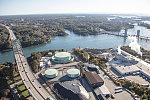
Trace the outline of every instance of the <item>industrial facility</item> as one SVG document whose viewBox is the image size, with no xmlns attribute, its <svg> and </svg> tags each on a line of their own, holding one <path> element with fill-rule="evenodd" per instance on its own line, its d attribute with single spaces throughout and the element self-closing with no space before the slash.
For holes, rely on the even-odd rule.
<svg viewBox="0 0 150 100">
<path fill-rule="evenodd" d="M 73 61 L 74 59 L 74 57 L 68 52 L 60 52 L 56 53 L 52 58 L 52 61 L 56 63 L 68 63 Z"/>
<path fill-rule="evenodd" d="M 75 78 L 79 76 L 80 75 L 80 71 L 77 69 L 68 69 L 67 72 L 67 76 L 71 78 Z"/>
<path fill-rule="evenodd" d="M 89 95 L 85 88 L 81 85 L 80 81 L 76 80 L 72 80 L 74 81 L 68 81 L 55 83 L 54 85 L 54 89 L 56 89 L 61 96 L 66 100 L 91 100 L 89 98 L 91 97 Z"/>
<path fill-rule="evenodd" d="M 140 70 L 137 66 L 133 65 L 129 66 L 120 65 L 112 64 L 112 68 L 114 69 L 122 76 L 128 75 L 134 73 L 141 71 Z"/>
<path fill-rule="evenodd" d="M 46 78 L 54 78 L 58 75 L 58 71 L 55 69 L 49 69 L 45 71 L 45 74 Z"/>
<path fill-rule="evenodd" d="M 150 81 L 150 72 L 149 68 L 150 70 L 150 65 L 142 60 L 138 59 L 139 58 L 134 57 L 128 53 L 122 50 L 121 53 L 122 54 L 116 55 L 116 56 L 110 63 L 111 67 L 121 75 L 119 76 L 126 76 L 135 75 L 139 75 L 139 74 L 143 76 L 147 81 Z"/>
<path fill-rule="evenodd" d="M 95 72 L 85 72 L 85 76 L 87 80 L 88 83 L 94 88 L 96 88 L 104 84 L 104 80 Z"/>
</svg>

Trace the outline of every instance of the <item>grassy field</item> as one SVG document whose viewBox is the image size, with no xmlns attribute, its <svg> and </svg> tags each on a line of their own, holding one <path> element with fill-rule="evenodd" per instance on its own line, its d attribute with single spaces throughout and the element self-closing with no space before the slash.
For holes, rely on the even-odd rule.
<svg viewBox="0 0 150 100">
<path fill-rule="evenodd" d="M 7 80 L 7 84 L 10 85 L 13 83 L 15 83 L 11 80 Z"/>
<path fill-rule="evenodd" d="M 25 98 L 29 96 L 30 95 L 27 89 L 26 91 L 22 92 L 22 94 Z"/>
<path fill-rule="evenodd" d="M 28 91 L 23 83 L 19 83 L 21 84 L 18 84 L 18 89 L 25 98 L 29 96 L 30 95 Z"/>
<path fill-rule="evenodd" d="M 21 85 L 17 88 L 21 91 L 22 91 L 26 89 L 25 85 L 23 84 L 24 85 Z"/>
<path fill-rule="evenodd" d="M 21 78 L 22 77 L 18 76 L 13 79 L 16 81 L 17 81 L 21 79 Z"/>
</svg>

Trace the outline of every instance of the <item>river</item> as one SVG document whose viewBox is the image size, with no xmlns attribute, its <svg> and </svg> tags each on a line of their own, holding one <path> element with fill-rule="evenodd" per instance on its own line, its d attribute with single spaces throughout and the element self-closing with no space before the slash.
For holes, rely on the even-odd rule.
<svg viewBox="0 0 150 100">
<path fill-rule="evenodd" d="M 74 33 L 67 30 L 65 31 L 70 35 L 66 36 L 59 36 L 55 38 L 52 39 L 51 42 L 45 43 L 47 44 L 42 44 L 29 47 L 23 48 L 24 53 L 26 57 L 29 57 L 32 52 L 42 51 L 52 49 L 60 49 L 71 50 L 73 48 L 79 48 L 77 47 L 84 48 L 102 48 L 100 49 L 107 48 L 111 48 L 116 47 L 120 45 L 127 45 L 129 44 L 129 40 L 123 37 L 121 37 L 110 35 L 105 34 L 99 35 L 94 35 L 82 36 L 75 34 Z M 1 64 L 7 61 L 8 62 L 14 62 L 14 58 L 12 50 L 8 50 L 10 51 L 0 51 L 0 64 Z M 150 41 L 148 42 L 147 42 L 144 40 L 140 41 L 139 40 L 139 44 L 144 48 L 148 50 L 150 50 L 150 44 L 149 46 Z M 129 34 L 136 30 L 136 28 L 132 28 L 134 29 L 129 29 Z M 146 29 L 141 28 L 139 29 L 143 30 L 142 32 L 145 32 Z M 145 33 L 141 33 L 143 34 Z M 146 32 L 145 34 L 147 34 Z"/>
</svg>

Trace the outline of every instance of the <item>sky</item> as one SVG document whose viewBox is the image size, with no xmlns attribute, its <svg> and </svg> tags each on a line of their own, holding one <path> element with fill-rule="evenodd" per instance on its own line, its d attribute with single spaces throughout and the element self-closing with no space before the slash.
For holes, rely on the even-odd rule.
<svg viewBox="0 0 150 100">
<path fill-rule="evenodd" d="M 56 14 L 77 13 L 81 13 L 100 14 L 137 14 L 150 15 L 150 0 L 0 0 L 0 15 L 15 15 L 34 14 Z"/>
</svg>

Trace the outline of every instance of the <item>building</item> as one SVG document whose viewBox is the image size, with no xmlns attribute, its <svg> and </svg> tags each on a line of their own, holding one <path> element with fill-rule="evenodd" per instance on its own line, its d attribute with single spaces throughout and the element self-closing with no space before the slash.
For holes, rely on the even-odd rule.
<svg viewBox="0 0 150 100">
<path fill-rule="evenodd" d="M 99 87 L 95 89 L 94 88 L 94 92 L 95 92 L 97 96 L 100 95 L 104 95 L 106 97 L 110 97 L 111 95 L 110 91 L 108 89 L 105 85 L 103 85 Z"/>
<path fill-rule="evenodd" d="M 70 69 L 68 70 L 67 71 L 67 76 L 71 78 L 75 78 L 79 76 L 80 75 L 80 71 L 77 69 Z"/>
<path fill-rule="evenodd" d="M 44 63 L 45 62 L 40 62 L 40 63 L 39 67 L 42 68 L 45 66 Z"/>
<path fill-rule="evenodd" d="M 58 52 L 52 57 L 52 61 L 54 61 L 56 63 L 68 63 L 73 61 L 74 59 L 74 58 L 70 53 L 66 52 Z"/>
<path fill-rule="evenodd" d="M 104 57 L 106 59 L 111 57 L 111 54 L 109 53 L 101 53 L 103 54 L 99 54 L 99 56 Z"/>
<path fill-rule="evenodd" d="M 49 57 L 52 57 L 53 55 L 52 51 L 51 53 L 50 51 L 48 54 Z"/>
<path fill-rule="evenodd" d="M 55 69 L 49 69 L 45 71 L 45 74 L 46 78 L 54 78 L 58 75 L 58 71 Z"/>
<path fill-rule="evenodd" d="M 127 62 L 128 64 L 129 61 L 130 60 L 121 55 L 117 55 L 114 59 L 115 61 L 119 61 L 120 63 L 125 62 Z"/>
<path fill-rule="evenodd" d="M 101 49 L 93 48 L 86 48 L 84 49 L 86 52 L 90 52 L 96 54 L 101 54 L 101 52 L 102 54 Z"/>
<path fill-rule="evenodd" d="M 135 75 L 139 74 L 143 76 L 143 78 L 144 78 L 148 81 L 150 82 L 150 64 L 149 64 L 146 62 L 138 58 L 137 58 L 130 54 L 122 50 L 121 51 L 121 55 L 120 55 L 111 62 L 111 67 L 118 72 L 121 76 L 130 75 Z"/>
<path fill-rule="evenodd" d="M 90 97 L 88 93 L 78 80 L 71 80 L 73 81 L 69 81 L 59 82 L 54 84 L 54 89 L 57 90 L 60 95 L 66 100 L 89 100 L 89 96 Z"/>
<path fill-rule="evenodd" d="M 112 64 L 111 67 L 117 71 L 121 76 L 129 75 L 140 71 L 140 70 L 137 66 L 133 65 L 129 66 L 122 65 Z"/>
<path fill-rule="evenodd" d="M 93 64 L 83 63 L 83 65 L 86 71 L 96 71 L 94 72 L 99 73 L 98 66 L 97 66 Z"/>
<path fill-rule="evenodd" d="M 95 72 L 85 72 L 85 76 L 89 84 L 94 88 L 98 87 L 104 84 L 104 80 Z"/>
</svg>

